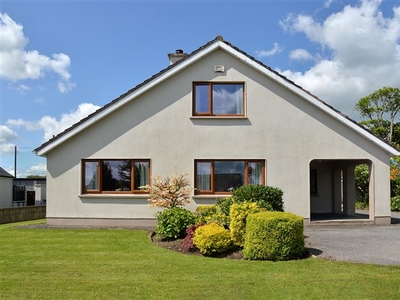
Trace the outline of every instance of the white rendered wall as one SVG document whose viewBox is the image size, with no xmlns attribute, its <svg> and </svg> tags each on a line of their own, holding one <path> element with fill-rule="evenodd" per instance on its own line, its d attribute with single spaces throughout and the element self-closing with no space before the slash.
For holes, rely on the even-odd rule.
<svg viewBox="0 0 400 300">
<path fill-rule="evenodd" d="M 7 208 L 12 207 L 13 189 L 13 178 L 1 177 L 0 178 L 0 208 Z"/>
<path fill-rule="evenodd" d="M 359 135 L 278 84 L 222 51 L 218 50 L 174 77 L 149 91 L 50 152 L 47 158 L 48 167 L 47 182 L 47 216 L 53 218 L 153 218 L 156 210 L 149 207 L 145 196 L 109 195 L 81 195 L 81 160 L 85 158 L 136 158 L 151 159 L 151 175 L 170 175 L 174 172 L 188 172 L 190 180 L 194 181 L 194 159 L 266 159 L 266 184 L 281 188 L 284 192 L 285 210 L 310 218 L 309 172 L 310 162 L 314 159 L 370 159 L 374 165 L 376 199 L 380 201 L 375 208 L 377 214 L 384 216 L 390 215 L 389 200 L 389 155 Z M 192 118 L 192 85 L 193 81 L 234 81 L 245 82 L 247 118 Z M 198 204 L 213 203 L 214 199 L 196 196 L 187 207 L 193 210 Z M 225 65 L 225 73 L 214 73 L 213 65 Z"/>
</svg>

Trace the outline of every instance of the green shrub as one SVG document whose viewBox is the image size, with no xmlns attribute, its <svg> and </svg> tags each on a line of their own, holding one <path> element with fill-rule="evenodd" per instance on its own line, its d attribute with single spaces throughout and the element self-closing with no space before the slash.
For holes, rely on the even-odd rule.
<svg viewBox="0 0 400 300">
<path fill-rule="evenodd" d="M 391 198 L 391 211 L 398 212 L 400 211 L 400 196 L 396 196 Z"/>
<path fill-rule="evenodd" d="M 193 241 L 195 245 L 200 251 L 204 255 L 210 256 L 214 254 L 227 252 L 232 249 L 233 245 L 230 235 L 229 231 L 222 226 L 215 223 L 211 223 L 197 228 L 194 234 Z"/>
<path fill-rule="evenodd" d="M 305 250 L 303 229 L 304 231 L 303 218 L 287 212 L 262 212 L 249 215 L 247 221 L 245 242 L 243 252 L 244 258 L 254 260 L 270 260 L 277 261 L 301 258 L 304 254 Z"/>
<path fill-rule="evenodd" d="M 162 236 L 167 239 L 176 239 L 184 236 L 185 231 L 189 226 L 194 224 L 196 219 L 195 215 L 190 211 L 186 209 L 179 207 L 175 207 L 173 208 L 167 209 L 161 212 L 157 213 L 156 217 L 158 221 L 156 232 Z"/>
<path fill-rule="evenodd" d="M 229 227 L 232 240 L 236 246 L 244 247 L 244 243 L 246 228 L 246 218 L 251 214 L 257 213 L 263 210 L 255 203 L 246 202 L 238 204 L 235 203 L 231 205 L 230 212 L 230 222 Z"/>
<path fill-rule="evenodd" d="M 233 202 L 233 198 L 231 197 L 227 197 L 223 198 L 218 198 L 217 201 L 216 205 L 219 206 L 221 211 L 229 218 L 230 210 L 230 208 Z M 228 223 L 229 225 L 229 220 Z"/>
<path fill-rule="evenodd" d="M 355 203 L 355 208 L 361 210 L 366 210 L 370 207 L 369 206 L 368 202 L 364 202 L 358 201 Z"/>
<path fill-rule="evenodd" d="M 228 225 L 227 221 L 228 217 L 223 213 L 218 205 L 201 205 L 196 208 L 196 213 L 195 211 L 196 219 L 196 223 L 199 224 L 203 224 L 216 223 L 222 226 L 227 227 Z"/>
<path fill-rule="evenodd" d="M 283 191 L 280 189 L 275 187 L 260 185 L 245 185 L 238 188 L 233 191 L 233 203 L 253 202 L 257 203 L 259 207 L 264 208 L 267 210 L 280 211 L 284 211 L 283 202 Z"/>
</svg>

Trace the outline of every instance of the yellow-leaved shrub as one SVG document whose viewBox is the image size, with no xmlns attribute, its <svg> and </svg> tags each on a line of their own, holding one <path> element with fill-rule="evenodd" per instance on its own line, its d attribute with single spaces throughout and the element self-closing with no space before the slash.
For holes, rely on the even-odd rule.
<svg viewBox="0 0 400 300">
<path fill-rule="evenodd" d="M 198 248 L 201 253 L 208 256 L 219 253 L 223 253 L 228 251 L 232 249 L 233 245 L 229 231 L 216 223 L 211 223 L 197 228 L 194 234 L 193 241 L 194 245 Z"/>
<path fill-rule="evenodd" d="M 197 224 L 203 224 L 216 223 L 224 227 L 229 225 L 227 219 L 228 221 L 228 217 L 222 212 L 220 207 L 219 206 L 214 204 L 215 205 L 201 205 L 197 207 L 195 213 L 197 220 Z"/>
<path fill-rule="evenodd" d="M 242 247 L 244 246 L 245 237 L 246 229 L 246 219 L 248 215 L 260 212 L 265 211 L 256 204 L 257 203 L 251 202 L 245 202 L 243 203 L 233 203 L 230 208 L 230 223 L 229 227 L 232 241 L 233 241 L 235 245 Z"/>
</svg>

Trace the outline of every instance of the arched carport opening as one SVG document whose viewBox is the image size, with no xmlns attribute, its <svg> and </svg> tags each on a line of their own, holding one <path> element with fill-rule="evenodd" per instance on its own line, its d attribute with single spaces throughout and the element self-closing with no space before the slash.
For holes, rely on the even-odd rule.
<svg viewBox="0 0 400 300">
<path fill-rule="evenodd" d="M 309 172 L 310 176 L 310 216 L 311 222 L 321 221 L 356 220 L 373 221 L 373 210 L 374 202 L 373 193 L 372 162 L 369 160 L 338 160 L 316 159 L 310 162 Z M 365 165 L 367 169 L 367 183 L 369 211 L 362 211 L 356 210 L 356 202 L 360 195 L 356 190 L 355 170 L 358 165 Z"/>
</svg>

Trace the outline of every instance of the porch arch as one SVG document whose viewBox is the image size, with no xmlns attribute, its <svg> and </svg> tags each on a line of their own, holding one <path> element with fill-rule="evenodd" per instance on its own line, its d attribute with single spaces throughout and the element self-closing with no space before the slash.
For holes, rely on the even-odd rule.
<svg viewBox="0 0 400 300">
<path fill-rule="evenodd" d="M 374 220 L 374 189 L 373 166 L 372 161 L 365 159 L 342 160 L 336 159 L 314 159 L 309 163 L 310 183 L 310 216 L 311 222 L 323 219 L 327 220 L 348 219 L 359 219 Z M 355 207 L 356 199 L 355 170 L 357 165 L 367 164 L 369 173 L 369 210 L 368 214 L 357 214 Z"/>
</svg>

